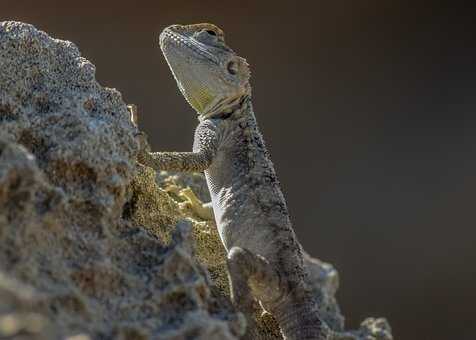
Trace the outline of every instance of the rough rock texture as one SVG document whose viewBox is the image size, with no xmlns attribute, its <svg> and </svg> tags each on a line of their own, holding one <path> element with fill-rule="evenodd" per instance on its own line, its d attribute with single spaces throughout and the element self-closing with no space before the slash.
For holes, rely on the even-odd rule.
<svg viewBox="0 0 476 340">
<path fill-rule="evenodd" d="M 3 276 L 17 280 L 31 289 L 32 301 L 31 310 L 49 322 L 58 338 L 83 334 L 96 338 L 153 339 L 234 339 L 242 330 L 239 317 L 226 305 L 211 297 L 209 277 L 193 255 L 190 222 L 177 223 L 180 215 L 174 213 L 172 200 L 161 196 L 149 197 L 150 187 L 139 193 L 134 192 L 134 185 L 147 180 L 145 175 L 133 181 L 136 171 L 136 128 L 131 124 L 128 111 L 118 91 L 101 87 L 94 79 L 94 66 L 82 57 L 72 43 L 54 39 L 26 24 L 7 22 L 0 25 L 0 269 Z M 143 225 L 138 212 L 132 219 L 133 202 L 150 218 L 151 225 Z M 12 307 L 2 312 L 1 318 L 22 313 L 21 304 L 10 303 Z M 24 327 L 0 324 L 1 332 L 24 334 Z M 175 232 L 165 243 L 159 236 L 172 228 Z"/>
<path fill-rule="evenodd" d="M 78 49 L 70 42 L 53 39 L 29 25 L 15 22 L 1 22 L 0 27 L 0 338 L 19 339 L 238 339 L 245 327 L 243 316 L 232 309 L 228 296 L 228 282 L 224 264 L 225 254 L 213 222 L 202 220 L 182 205 L 178 190 L 188 186 L 204 201 L 208 194 L 202 175 L 159 174 L 136 164 L 137 144 L 135 137 L 137 130 L 118 91 L 101 87 L 95 80 L 95 67 L 80 55 Z M 343 332 L 343 320 L 334 297 L 338 282 L 337 273 L 330 265 L 308 258 L 309 279 L 320 301 L 323 317 L 332 329 Z M 389 325 L 382 319 L 367 319 L 358 331 L 340 334 L 336 339 L 391 339 Z M 264 338 L 279 339 L 276 325 L 270 315 L 257 315 Z"/>
</svg>

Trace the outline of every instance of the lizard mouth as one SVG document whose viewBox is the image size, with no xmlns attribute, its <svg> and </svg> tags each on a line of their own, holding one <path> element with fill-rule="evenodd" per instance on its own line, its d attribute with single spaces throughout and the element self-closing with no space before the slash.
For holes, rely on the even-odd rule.
<svg viewBox="0 0 476 340">
<path fill-rule="evenodd" d="M 214 64 L 219 65 L 219 62 L 216 56 L 215 56 L 207 50 L 207 46 L 200 42 L 192 38 L 187 37 L 175 32 L 171 28 L 167 28 L 162 31 L 159 40 L 161 49 L 166 56 L 166 51 L 171 45 L 177 48 L 183 50 L 184 47 L 189 51 L 196 55 L 204 58 L 209 61 L 213 62 Z"/>
<path fill-rule="evenodd" d="M 206 82 L 202 74 L 204 72 L 209 72 L 209 65 L 218 65 L 218 59 L 207 50 L 205 45 L 194 39 L 183 35 L 173 29 L 173 28 L 169 27 L 162 31 L 160 35 L 160 46 L 166 61 L 177 83 L 179 89 L 189 104 L 196 110 L 199 115 L 203 113 L 209 104 L 213 101 L 215 96 Z M 206 65 L 205 69 L 199 65 Z"/>
</svg>

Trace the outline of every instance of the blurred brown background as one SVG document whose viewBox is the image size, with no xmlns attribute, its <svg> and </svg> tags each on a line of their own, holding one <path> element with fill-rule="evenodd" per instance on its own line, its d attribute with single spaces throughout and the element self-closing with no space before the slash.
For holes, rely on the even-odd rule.
<svg viewBox="0 0 476 340">
<path fill-rule="evenodd" d="M 75 42 L 85 56 L 97 66 L 97 76 L 102 84 L 120 89 L 126 101 L 139 105 L 141 126 L 150 134 L 155 150 L 190 150 L 196 121 L 195 115 L 180 95 L 157 46 L 158 33 L 168 24 L 210 21 L 225 29 L 229 44 L 249 61 L 252 67 L 255 111 L 281 180 L 299 239 L 311 254 L 334 264 L 342 274 L 339 300 L 349 326 L 356 327 L 365 315 L 386 316 L 393 326 L 396 339 L 417 340 L 455 339 L 462 340 L 476 339 L 474 312 L 476 278 L 475 221 L 476 168 L 475 33 L 471 26 L 474 17 L 467 8 L 443 7 L 435 2 L 409 2 L 385 0 L 291 2 L 280 4 L 275 1 L 110 1 L 0 0 L 0 20 L 12 19 L 31 23 L 53 36 Z"/>
</svg>

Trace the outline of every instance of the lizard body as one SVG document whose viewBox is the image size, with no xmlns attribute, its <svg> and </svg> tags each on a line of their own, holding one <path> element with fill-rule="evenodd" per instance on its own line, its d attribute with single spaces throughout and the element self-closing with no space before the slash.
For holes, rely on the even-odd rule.
<svg viewBox="0 0 476 340">
<path fill-rule="evenodd" d="M 302 252 L 291 225 L 287 207 L 275 171 L 256 121 L 251 101 L 250 74 L 248 64 L 225 44 L 223 33 L 219 28 L 210 24 L 168 26 L 160 35 L 160 46 L 181 91 L 187 100 L 198 113 L 200 122 L 195 132 L 193 152 L 140 152 L 139 161 L 156 169 L 183 171 L 204 171 L 212 200 L 213 210 L 221 239 L 228 254 L 227 261 L 233 302 L 247 317 L 250 333 L 254 327 L 252 314 L 255 300 L 277 319 L 284 338 L 288 340 L 307 339 L 326 339 L 316 304 L 304 281 L 305 275 Z"/>
</svg>

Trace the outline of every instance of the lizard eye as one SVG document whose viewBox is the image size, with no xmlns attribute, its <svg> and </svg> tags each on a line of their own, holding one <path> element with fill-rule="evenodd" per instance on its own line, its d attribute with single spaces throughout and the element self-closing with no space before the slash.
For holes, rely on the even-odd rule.
<svg viewBox="0 0 476 340">
<path fill-rule="evenodd" d="M 230 61 L 227 65 L 227 69 L 230 74 L 235 75 L 238 73 L 238 64 L 236 62 L 232 61 Z"/>
<path fill-rule="evenodd" d="M 211 30 L 206 30 L 207 33 L 213 36 L 216 36 L 217 35 L 215 31 Z"/>
</svg>

